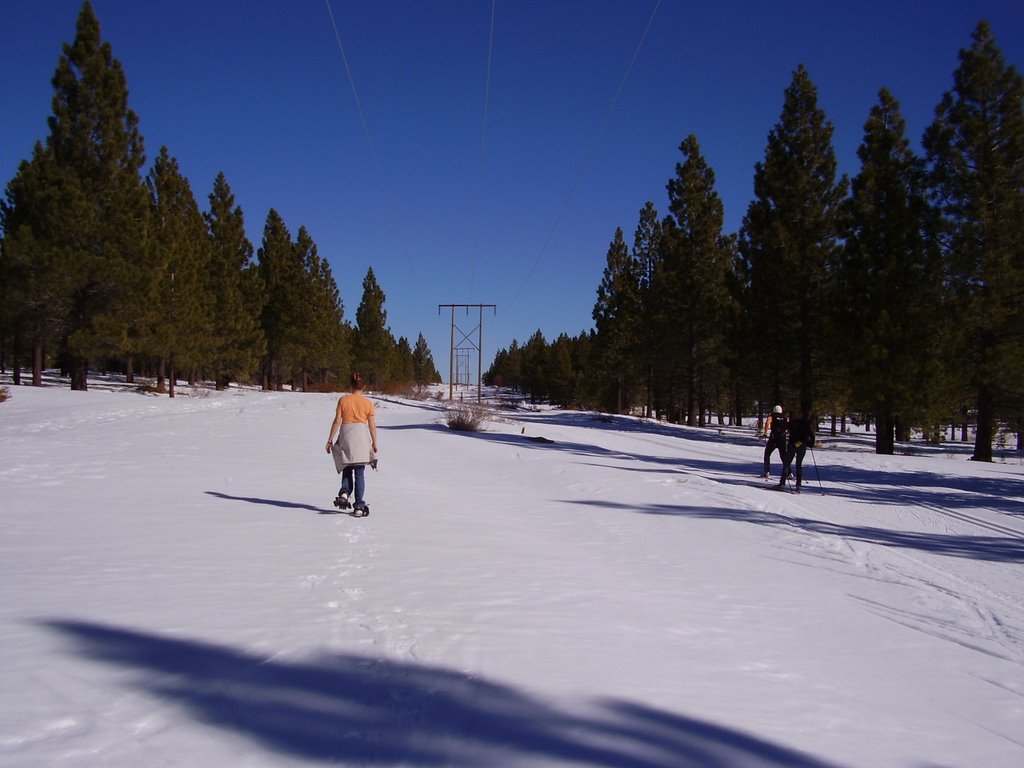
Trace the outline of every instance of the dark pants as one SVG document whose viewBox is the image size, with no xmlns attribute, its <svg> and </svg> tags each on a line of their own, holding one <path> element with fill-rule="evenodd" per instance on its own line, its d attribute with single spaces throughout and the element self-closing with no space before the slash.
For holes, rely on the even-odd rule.
<svg viewBox="0 0 1024 768">
<path fill-rule="evenodd" d="M 802 483 L 802 465 L 807 449 L 806 445 L 795 446 L 790 444 L 785 457 L 784 467 L 784 471 L 780 482 L 780 486 L 784 485 L 786 476 L 790 474 L 790 469 L 795 456 L 796 461 L 796 468 L 795 472 L 796 482 L 796 487 L 799 489 Z"/>
<path fill-rule="evenodd" d="M 354 507 L 359 508 L 365 506 L 364 498 L 365 484 L 365 465 L 349 465 L 344 468 L 342 474 L 342 479 L 341 492 L 347 494 L 355 493 L 354 503 Z"/>
<path fill-rule="evenodd" d="M 779 445 L 771 439 L 769 439 L 766 444 L 764 455 L 764 474 L 768 475 L 770 471 L 770 458 L 773 452 L 778 449 L 780 461 L 785 465 L 785 445 Z"/>
</svg>

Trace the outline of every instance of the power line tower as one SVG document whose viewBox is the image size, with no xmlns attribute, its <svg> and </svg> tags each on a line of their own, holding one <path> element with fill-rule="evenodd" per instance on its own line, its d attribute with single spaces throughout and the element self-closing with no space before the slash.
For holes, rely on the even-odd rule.
<svg viewBox="0 0 1024 768">
<path fill-rule="evenodd" d="M 477 354 L 477 401 L 482 402 L 482 389 L 483 310 L 490 307 L 496 315 L 496 304 L 452 304 L 439 304 L 439 315 L 443 308 L 449 308 L 451 312 L 451 337 L 449 379 L 449 399 L 454 400 L 454 387 L 456 383 L 470 385 L 470 376 L 471 360 L 473 349 Z M 456 325 L 455 309 L 464 309 L 467 317 L 469 317 L 469 311 L 474 308 L 478 310 L 479 319 L 476 327 L 466 331 Z M 473 341 L 473 334 L 476 334 L 477 340 Z M 460 338 L 456 342 L 456 333 Z"/>
</svg>

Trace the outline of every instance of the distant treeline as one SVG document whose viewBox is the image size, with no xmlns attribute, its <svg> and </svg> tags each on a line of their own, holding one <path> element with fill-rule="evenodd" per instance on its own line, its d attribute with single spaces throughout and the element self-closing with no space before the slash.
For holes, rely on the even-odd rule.
<svg viewBox="0 0 1024 768">
<path fill-rule="evenodd" d="M 365 276 L 354 328 L 345 319 L 340 294 L 328 263 L 304 227 L 293 238 L 278 212 L 269 210 L 258 250 L 246 237 L 243 214 L 223 173 L 214 180 L 207 210 L 202 212 L 176 160 L 163 146 L 148 173 L 143 177 L 144 150 L 137 117 L 128 107 L 126 77 L 109 44 L 101 40 L 98 20 L 87 1 L 78 18 L 74 42 L 64 46 L 53 80 L 53 109 L 47 139 L 36 143 L 30 159 L 22 162 L 0 205 L 0 365 L 12 364 L 19 384 L 23 364 L 33 369 L 33 383 L 40 384 L 43 368 L 55 363 L 71 375 L 73 389 L 86 389 L 89 366 L 157 377 L 159 389 L 179 378 L 215 380 L 220 388 L 232 381 L 258 381 L 266 388 L 344 385 L 351 371 L 358 368 L 370 385 L 432 383 L 441 381 L 422 333 L 413 347 L 405 337 L 396 340 L 386 325 L 385 296 L 370 268 Z"/>
<path fill-rule="evenodd" d="M 614 233 L 593 313 L 594 331 L 548 343 L 540 333 L 497 354 L 487 379 L 522 389 L 535 398 L 617 412 L 635 412 L 699 426 L 712 414 L 739 423 L 744 416 L 761 416 L 778 403 L 793 411 L 848 415 L 877 424 L 876 451 L 886 454 L 915 427 L 938 440 L 940 425 L 975 430 L 975 459 L 989 461 L 1000 424 L 1020 434 L 1024 429 L 1024 121 L 1022 76 L 1005 62 L 988 24 L 981 22 L 973 33 L 971 47 L 961 51 L 953 89 L 942 96 L 922 140 L 923 157 L 912 150 L 897 100 L 883 88 L 865 123 L 858 175 L 838 178 L 830 123 L 818 105 L 817 90 L 804 66 L 798 67 L 785 93 L 781 117 L 769 134 L 763 160 L 754 167 L 754 195 L 737 234 L 723 233 L 723 206 L 715 189 L 715 178 L 692 134 L 681 143 L 682 158 L 667 186 L 669 214 L 662 219 L 650 201 L 642 208 L 631 248 L 619 227 Z"/>
</svg>

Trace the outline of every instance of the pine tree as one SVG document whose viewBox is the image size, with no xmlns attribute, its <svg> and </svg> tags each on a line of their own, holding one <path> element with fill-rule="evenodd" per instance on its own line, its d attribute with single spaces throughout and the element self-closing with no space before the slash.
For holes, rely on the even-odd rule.
<svg viewBox="0 0 1024 768">
<path fill-rule="evenodd" d="M 812 411 L 817 387 L 821 334 L 825 313 L 823 299 L 839 247 L 841 207 L 848 187 L 845 176 L 836 182 L 836 159 L 831 142 L 833 127 L 817 104 L 817 92 L 804 66 L 800 65 L 786 91 L 781 119 L 770 132 L 763 162 L 755 164 L 754 199 L 748 207 L 741 233 L 742 273 L 748 282 L 745 287 L 744 322 L 750 333 L 752 374 L 762 394 L 780 403 L 785 389 L 797 391 L 801 410 Z M 779 345 L 785 343 L 784 353 L 780 353 Z"/>
<path fill-rule="evenodd" d="M 309 302 L 313 310 L 313 334 L 310 340 L 310 345 L 314 351 L 312 358 L 320 372 L 321 379 L 326 381 L 332 374 L 343 378 L 351 369 L 351 348 L 350 329 L 344 319 L 344 309 L 339 290 L 328 261 L 318 257 L 315 245 L 308 253 L 310 257 L 306 266 L 308 275 L 312 283 L 312 290 Z"/>
<path fill-rule="evenodd" d="M 47 222 L 51 212 L 51 192 L 61 184 L 52 154 L 42 143 L 36 143 L 31 161 L 22 161 L 16 175 L 7 186 L 5 202 L 0 203 L 0 221 L 4 233 L 0 277 L 4 291 L 0 305 L 5 336 L 10 333 L 14 341 L 14 382 L 20 384 L 20 371 L 25 344 L 33 349 L 32 384 L 41 387 L 44 349 L 63 337 L 70 315 L 72 284 L 60 252 L 52 246 Z"/>
<path fill-rule="evenodd" d="M 45 264 L 39 276 L 60 274 L 56 306 L 66 307 L 59 340 L 62 356 L 72 373 L 72 389 L 87 389 L 87 357 L 123 354 L 129 344 L 138 290 L 143 281 L 148 201 L 140 170 L 144 162 L 143 145 L 136 115 L 128 108 L 126 79 L 120 63 L 113 58 L 110 45 L 101 41 L 99 23 L 89 2 L 85 2 L 77 21 L 74 43 L 65 45 L 53 79 L 54 97 L 45 149 L 36 152 L 39 173 L 33 180 L 45 184 L 29 188 L 33 197 L 32 222 L 21 222 L 33 236 L 15 246 L 15 251 L 25 243 Z"/>
<path fill-rule="evenodd" d="M 291 341 L 286 356 L 289 366 L 300 382 L 299 387 L 305 392 L 308 388 L 308 378 L 310 373 L 327 367 L 341 331 L 342 313 L 340 295 L 327 262 L 320 259 L 316 244 L 305 227 L 300 227 L 294 245 L 296 263 L 301 269 L 302 276 L 295 305 L 291 307 Z"/>
<path fill-rule="evenodd" d="M 387 314 L 384 305 L 386 296 L 378 284 L 371 266 L 364 277 L 362 297 L 356 313 L 356 325 L 354 350 L 356 367 L 363 375 L 365 381 L 372 385 L 382 384 L 390 380 L 392 360 L 394 352 L 394 340 L 386 325 Z"/>
<path fill-rule="evenodd" d="M 253 247 L 246 234 L 242 208 L 235 205 L 235 198 L 223 173 L 218 173 L 209 197 L 210 209 L 205 215 L 210 242 L 209 282 L 213 300 L 213 320 L 211 364 L 218 390 L 225 389 L 232 380 L 250 381 L 266 349 L 265 339 L 259 321 L 259 311 L 247 295 L 247 273 L 254 268 Z"/>
<path fill-rule="evenodd" d="M 550 367 L 549 363 L 548 346 L 542 331 L 538 329 L 522 348 L 521 367 L 522 382 L 524 391 L 529 393 L 531 402 L 536 403 L 546 399 L 549 393 L 548 376 Z"/>
<path fill-rule="evenodd" d="M 144 350 L 166 363 L 170 385 L 169 394 L 174 398 L 177 370 L 196 369 L 212 357 L 213 297 L 209 286 L 210 246 L 205 223 L 187 180 L 182 176 L 177 160 L 170 156 L 166 147 L 162 147 L 147 180 L 152 202 L 151 262 L 147 309 L 149 332 L 142 340 Z M 162 390 L 162 375 L 158 384 Z"/>
<path fill-rule="evenodd" d="M 960 65 L 954 73 L 954 88 L 943 96 L 924 138 L 933 201 L 941 216 L 941 240 L 956 332 L 951 342 L 952 356 L 966 373 L 976 409 L 975 460 L 991 461 L 997 419 L 1001 414 L 1012 418 L 1024 408 L 1019 384 L 1024 376 L 1024 213 L 1024 89 L 1020 74 L 1005 62 L 988 24 L 982 21 L 973 33 L 971 48 L 960 51 Z"/>
<path fill-rule="evenodd" d="M 679 146 L 685 160 L 676 166 L 676 177 L 667 184 L 672 216 L 663 226 L 663 259 L 654 275 L 657 301 L 661 317 L 659 338 L 663 340 L 661 348 L 671 356 L 673 368 L 682 373 L 682 384 L 686 394 L 685 406 L 686 422 L 691 426 L 702 425 L 706 402 L 718 386 L 723 374 L 721 359 L 725 328 L 724 324 L 731 300 L 728 287 L 728 277 L 731 266 L 731 243 L 723 234 L 724 208 L 716 191 L 714 174 L 702 156 L 696 136 L 691 135 Z"/>
<path fill-rule="evenodd" d="M 599 363 L 604 379 L 614 386 L 605 407 L 619 413 L 627 412 L 631 406 L 630 385 L 634 376 L 634 362 L 640 322 L 639 279 L 636 265 L 625 242 L 622 229 L 617 227 L 606 254 L 606 265 L 602 280 L 597 290 L 597 298 L 592 315 L 596 326 Z"/>
<path fill-rule="evenodd" d="M 548 353 L 548 370 L 547 375 L 548 393 L 552 402 L 564 408 L 572 407 L 576 396 L 576 376 L 572 356 L 573 343 L 566 333 L 562 333 L 550 346 Z"/>
<path fill-rule="evenodd" d="M 662 227 L 658 213 L 652 202 L 648 201 L 640 211 L 638 224 L 634 234 L 632 257 L 637 272 L 639 312 L 636 345 L 636 364 L 644 384 L 644 404 L 645 416 L 651 418 L 654 407 L 655 375 L 662 350 L 659 340 L 658 315 L 654 282 L 664 256 Z"/>
<path fill-rule="evenodd" d="M 523 360 L 523 351 L 517 340 L 513 339 L 509 347 L 498 351 L 490 368 L 484 377 L 485 382 L 493 386 L 506 387 L 518 392 L 524 391 L 522 370 Z"/>
<path fill-rule="evenodd" d="M 436 367 L 430 350 L 422 333 L 420 333 L 412 352 L 413 361 L 413 380 L 418 385 L 425 385 L 439 383 L 443 380 Z"/>
<path fill-rule="evenodd" d="M 395 351 L 392 380 L 405 386 L 414 382 L 414 369 L 413 350 L 407 338 L 403 336 L 398 339 Z"/>
<path fill-rule="evenodd" d="M 276 210 L 272 209 L 268 212 L 261 246 L 258 251 L 259 271 L 265 301 L 261 314 L 261 324 L 267 344 L 263 365 L 263 389 L 282 389 L 286 373 L 290 376 L 292 356 L 297 348 L 296 335 L 300 328 L 295 312 L 304 295 L 305 272 L 298 249 L 293 246 L 290 234 L 283 220 Z"/>
<path fill-rule="evenodd" d="M 581 407 L 591 409 L 598 407 L 599 400 L 593 373 L 594 346 L 596 335 L 594 330 L 581 333 L 573 339 L 570 349 L 574 374 L 573 400 Z"/>
<path fill-rule="evenodd" d="M 835 305 L 840 311 L 838 340 L 845 351 L 836 360 L 851 391 L 854 404 L 874 416 L 876 423 L 876 453 L 892 455 L 898 418 L 906 424 L 927 412 L 927 392 L 934 382 L 933 361 L 938 360 L 937 335 L 940 313 L 940 274 L 936 254 L 927 236 L 929 207 L 926 201 L 923 164 L 914 154 L 905 135 L 905 123 L 896 100 L 884 88 L 864 127 L 864 139 L 858 151 L 862 169 L 852 182 L 852 193 L 848 205 L 848 226 Z"/>
</svg>

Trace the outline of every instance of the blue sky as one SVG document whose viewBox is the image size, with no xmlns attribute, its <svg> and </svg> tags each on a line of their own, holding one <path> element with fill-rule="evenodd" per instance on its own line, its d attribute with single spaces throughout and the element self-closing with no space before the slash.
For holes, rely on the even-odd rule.
<svg viewBox="0 0 1024 768">
<path fill-rule="evenodd" d="M 899 99 L 916 147 L 979 19 L 989 20 L 1007 61 L 1024 70 L 1024 2 L 1020 0 L 865 0 L 861 2 L 685 2 L 681 0 L 262 0 L 92 0 L 103 34 L 127 74 L 130 107 L 139 115 L 149 163 L 164 144 L 178 160 L 203 208 L 217 172 L 225 172 L 257 248 L 269 209 L 280 212 L 293 235 L 304 225 L 332 266 L 349 320 L 353 321 L 367 268 L 372 266 L 385 295 L 389 324 L 396 337 L 425 335 L 439 369 L 447 378 L 451 316 L 438 304 L 496 304 L 483 315 L 484 369 L 499 349 L 540 329 L 548 340 L 587 330 L 609 243 L 620 226 L 631 244 L 640 209 L 650 199 L 663 216 L 667 211 L 666 183 L 674 174 L 681 141 L 692 132 L 715 173 L 729 232 L 738 230 L 752 194 L 754 164 L 762 159 L 768 133 L 777 122 L 793 70 L 803 62 L 819 91 L 819 103 L 835 127 L 834 144 L 842 171 L 855 175 L 864 122 L 883 85 Z M 3 111 L 0 117 L 0 180 L 5 185 L 47 132 L 52 78 L 64 42 L 72 41 L 80 0 L 5 1 L 0 30 Z M 455 316 L 458 327 L 475 335 L 476 311 Z M 332 23 L 332 13 L 358 97 L 356 102 Z"/>
</svg>

